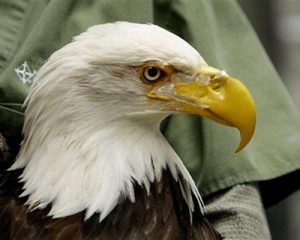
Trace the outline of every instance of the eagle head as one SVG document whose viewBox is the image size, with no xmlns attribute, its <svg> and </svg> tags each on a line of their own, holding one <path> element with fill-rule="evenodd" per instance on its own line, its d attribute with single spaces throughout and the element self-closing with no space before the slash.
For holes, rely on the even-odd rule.
<svg viewBox="0 0 300 240">
<path fill-rule="evenodd" d="M 195 114 L 238 129 L 241 136 L 241 141 L 237 151 L 241 150 L 251 139 L 255 126 L 255 105 L 247 89 L 240 81 L 229 76 L 226 72 L 209 66 L 195 49 L 179 37 L 155 25 L 119 22 L 94 26 L 78 36 L 70 43 L 54 53 L 38 72 L 35 84 L 26 100 L 27 108 L 25 113 L 24 138 L 18 158 L 10 169 L 25 168 L 20 180 L 24 182 L 24 191 L 22 196 L 28 196 L 27 204 L 34 208 L 43 208 L 51 203 L 52 207 L 49 215 L 53 217 L 61 217 L 85 210 L 87 218 L 99 211 L 101 221 L 123 197 L 128 198 L 134 203 L 134 183 L 143 186 L 149 193 L 150 183 L 161 178 L 162 169 L 169 168 L 175 180 L 185 181 L 182 191 L 192 212 L 194 208 L 192 194 L 202 205 L 199 193 L 192 179 L 179 158 L 159 131 L 159 123 L 168 115 L 179 112 Z"/>
</svg>

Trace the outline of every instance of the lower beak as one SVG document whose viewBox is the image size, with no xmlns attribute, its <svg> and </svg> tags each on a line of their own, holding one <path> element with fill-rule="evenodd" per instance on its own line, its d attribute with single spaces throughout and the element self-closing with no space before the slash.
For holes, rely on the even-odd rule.
<svg viewBox="0 0 300 240">
<path fill-rule="evenodd" d="M 256 115 L 255 104 L 248 90 L 242 82 L 236 79 L 230 77 L 220 70 L 205 65 L 200 71 L 195 81 L 191 82 L 182 82 L 174 84 L 170 87 L 162 86 L 163 90 L 162 92 L 158 87 L 148 93 L 148 97 L 163 100 L 173 101 L 177 111 L 194 114 L 211 119 L 221 124 L 237 128 L 239 130 L 241 140 L 236 152 L 242 150 L 248 143 L 251 139 L 255 129 L 256 119 Z M 211 79 L 208 81 L 204 81 L 205 78 Z M 168 92 L 164 90 L 168 88 Z"/>
</svg>

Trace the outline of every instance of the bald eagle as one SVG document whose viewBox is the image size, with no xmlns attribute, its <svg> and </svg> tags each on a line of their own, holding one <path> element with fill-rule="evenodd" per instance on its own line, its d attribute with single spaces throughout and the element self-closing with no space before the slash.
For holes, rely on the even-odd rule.
<svg viewBox="0 0 300 240">
<path fill-rule="evenodd" d="M 181 38 L 155 25 L 118 22 L 94 26 L 78 36 L 73 41 L 54 53 L 38 72 L 34 85 L 25 102 L 27 106 L 23 131 L 24 138 L 17 159 L 1 178 L 2 196 L 0 200 L 2 226 L 0 233 L 6 239 L 219 239 L 219 235 L 209 224 L 203 215 L 203 203 L 194 181 L 178 156 L 161 133 L 160 128 L 161 121 L 171 114 L 178 113 L 195 114 L 238 129 L 242 138 L 237 151 L 241 150 L 251 139 L 255 126 L 255 108 L 253 100 L 245 86 L 238 80 L 231 77 L 225 72 L 209 66 L 197 51 Z"/>
</svg>

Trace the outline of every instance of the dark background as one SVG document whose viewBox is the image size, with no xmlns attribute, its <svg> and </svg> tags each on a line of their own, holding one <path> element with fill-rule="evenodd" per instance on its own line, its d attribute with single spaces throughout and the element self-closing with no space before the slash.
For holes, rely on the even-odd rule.
<svg viewBox="0 0 300 240">
<path fill-rule="evenodd" d="M 238 1 L 255 29 L 275 67 L 285 84 L 293 99 L 298 111 L 300 110 L 300 0 L 238 0 Z M 280 203 L 270 208 L 266 211 L 273 239 L 276 240 L 300 240 L 300 190 Z"/>
</svg>

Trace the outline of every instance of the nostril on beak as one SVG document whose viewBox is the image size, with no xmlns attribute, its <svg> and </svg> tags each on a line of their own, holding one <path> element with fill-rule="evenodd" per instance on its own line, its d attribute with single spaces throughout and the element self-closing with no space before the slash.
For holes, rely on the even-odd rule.
<svg viewBox="0 0 300 240">
<path fill-rule="evenodd" d="M 215 83 L 211 85 L 212 90 L 217 91 L 219 91 L 223 85 L 222 83 Z"/>
</svg>

